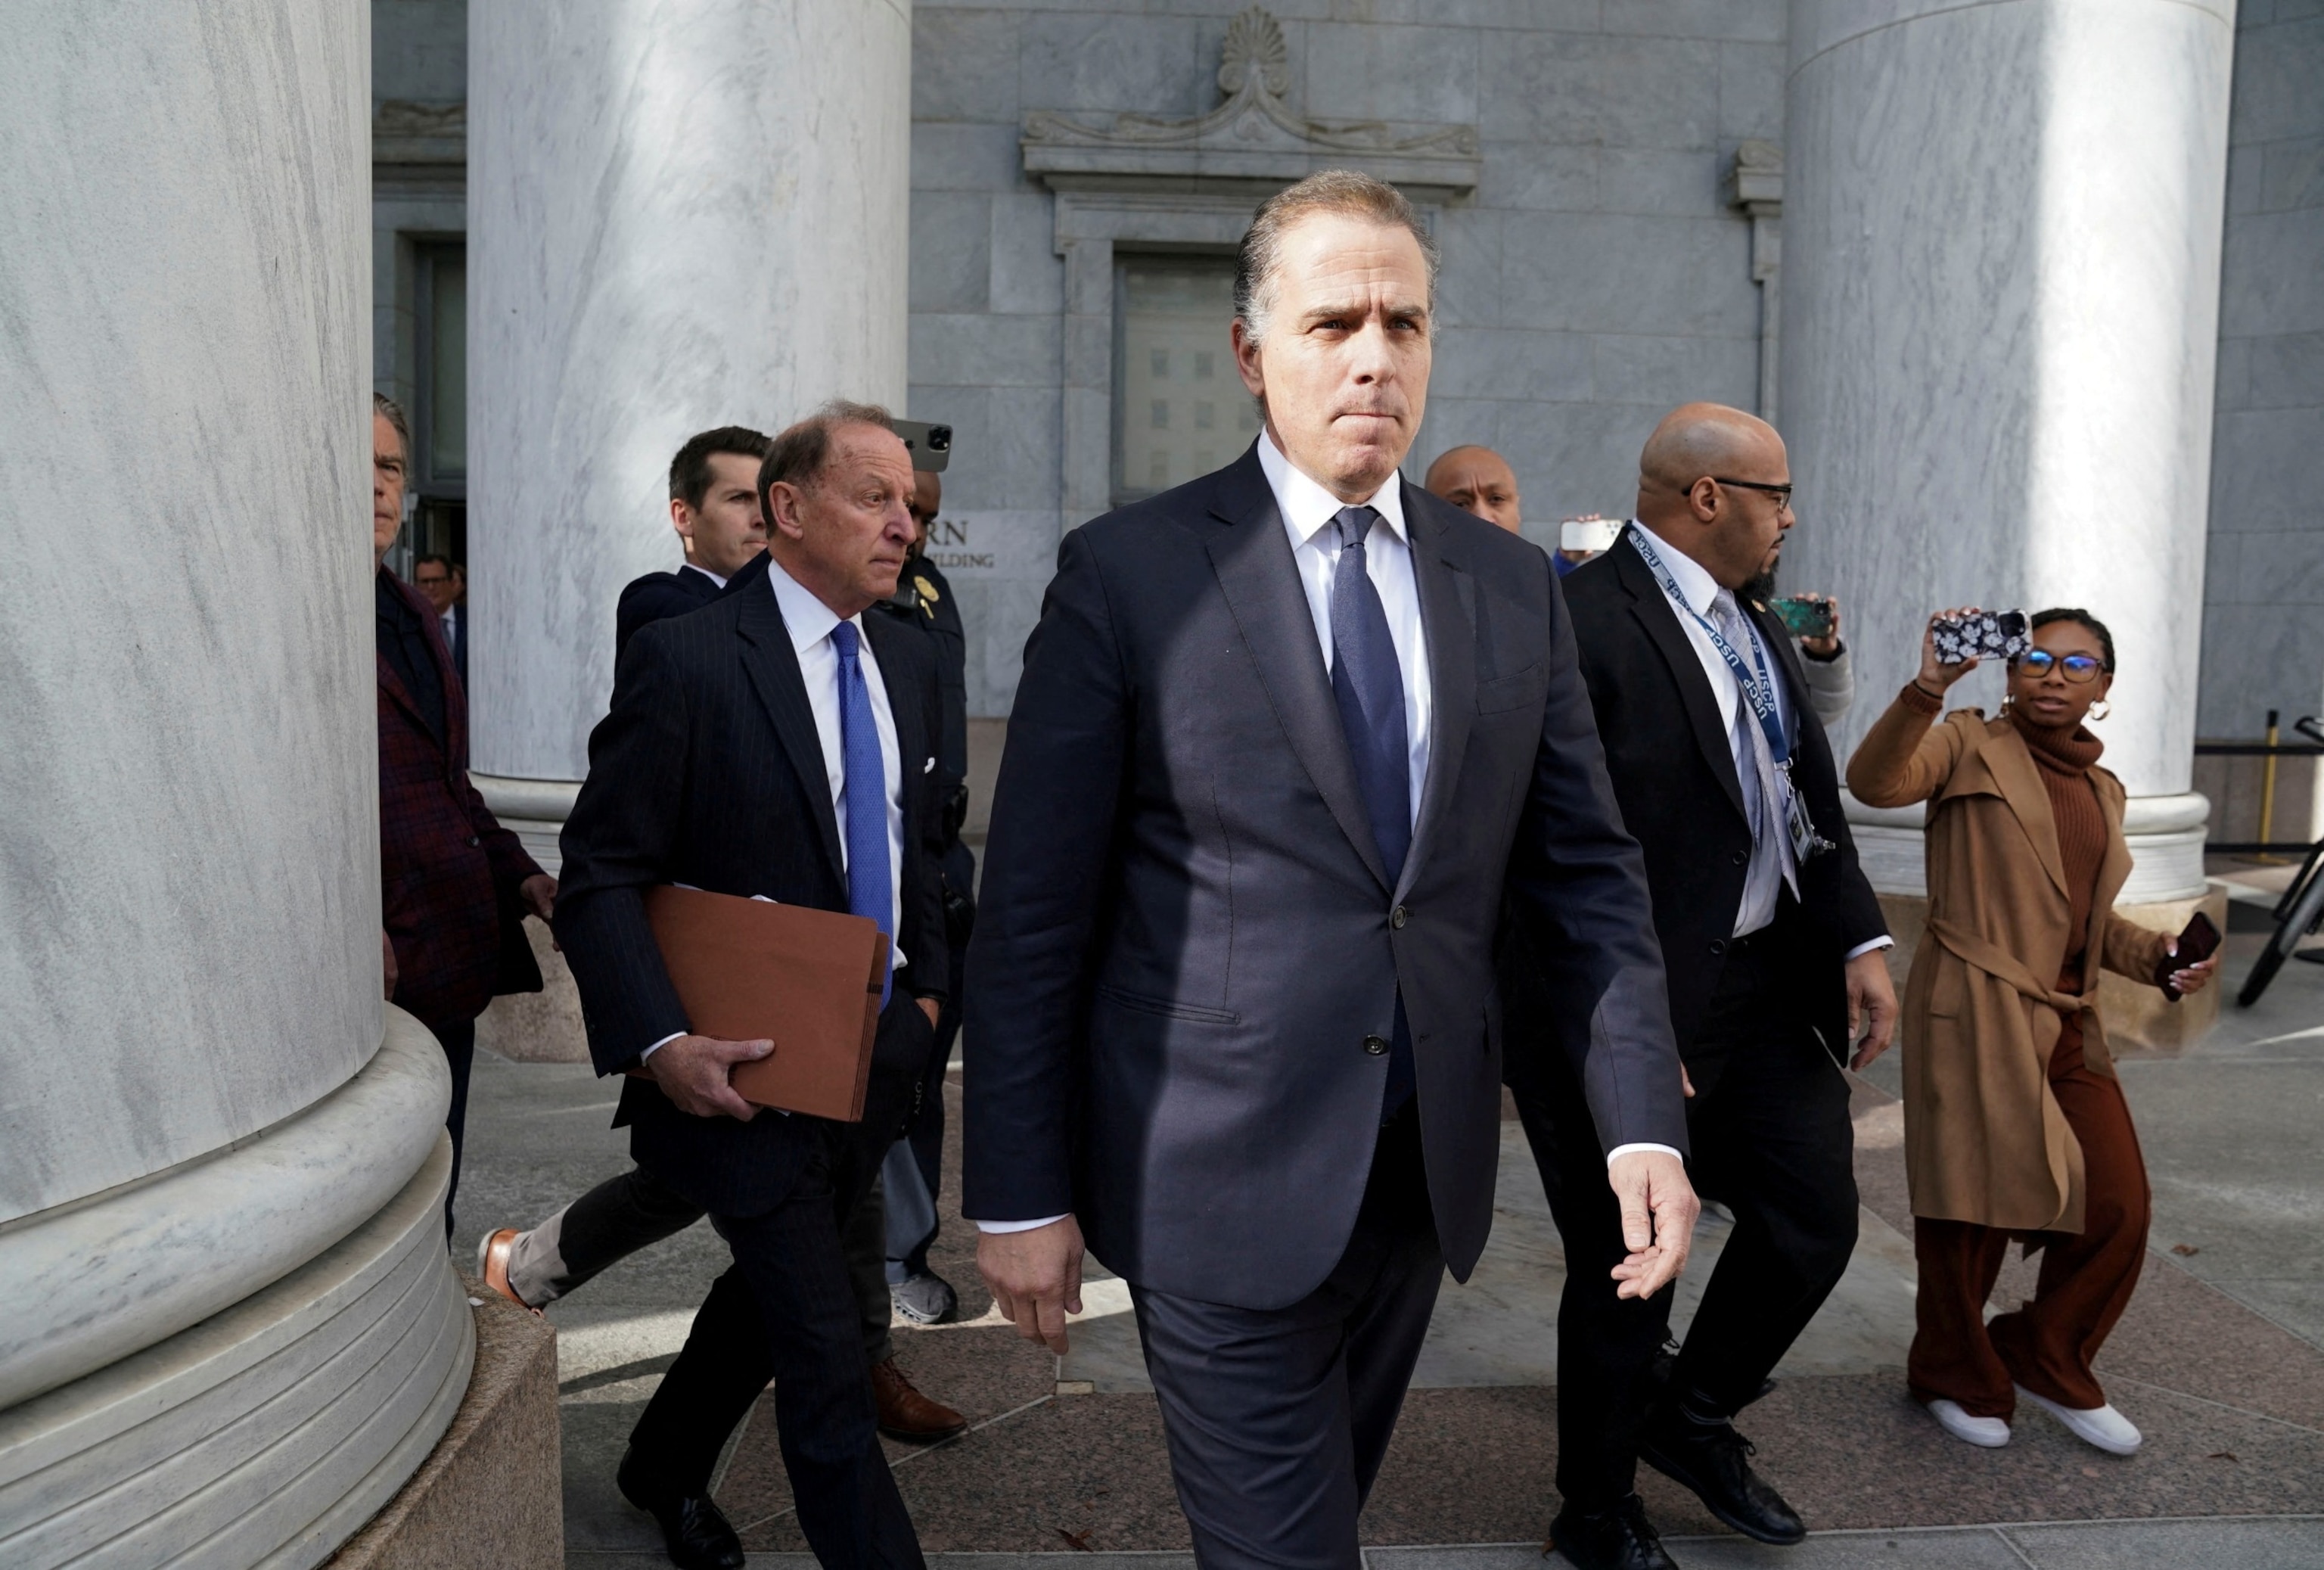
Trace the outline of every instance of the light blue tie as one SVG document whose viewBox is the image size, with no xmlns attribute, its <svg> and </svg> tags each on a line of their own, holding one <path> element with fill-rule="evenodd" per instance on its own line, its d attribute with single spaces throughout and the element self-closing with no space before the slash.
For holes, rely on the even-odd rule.
<svg viewBox="0 0 2324 1570">
<path fill-rule="evenodd" d="M 891 887 L 887 793 L 880 743 L 860 658 L 860 633 L 851 622 L 840 622 L 830 634 L 838 656 L 849 911 L 873 919 L 892 939 L 895 911 Z M 881 984 L 881 1004 L 884 1009 L 892 990 L 892 941 Z"/>
</svg>

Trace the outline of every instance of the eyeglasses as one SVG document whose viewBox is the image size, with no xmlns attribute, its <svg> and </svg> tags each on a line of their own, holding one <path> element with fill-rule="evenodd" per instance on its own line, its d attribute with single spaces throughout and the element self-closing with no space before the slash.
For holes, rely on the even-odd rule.
<svg viewBox="0 0 2324 1570">
<path fill-rule="evenodd" d="M 1792 499 L 1794 487 L 1791 483 L 1773 484 L 1732 479 L 1718 476 L 1710 476 L 1716 484 L 1759 491 L 1775 496 L 1781 505 L 1788 506 Z"/>
<path fill-rule="evenodd" d="M 2045 679 L 2053 669 L 2061 669 L 2066 681 L 2076 684 L 2086 684 L 2094 680 L 2104 667 L 2098 658 L 2080 653 L 2073 653 L 2061 657 L 2043 650 L 2035 649 L 2018 655 L 2013 662 L 2014 666 L 2037 680 Z"/>
</svg>

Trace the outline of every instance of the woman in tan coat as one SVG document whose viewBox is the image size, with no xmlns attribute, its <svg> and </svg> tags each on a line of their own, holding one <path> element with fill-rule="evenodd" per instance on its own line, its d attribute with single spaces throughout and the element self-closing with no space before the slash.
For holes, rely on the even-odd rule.
<svg viewBox="0 0 2324 1570">
<path fill-rule="evenodd" d="M 1876 724 L 1850 762 L 1847 783 L 1859 800 L 1883 808 L 1927 801 L 1928 929 L 1913 963 L 1903 1007 L 1906 1146 L 1919 1278 L 1909 1386 L 1948 1432 L 1974 1445 L 2005 1445 L 2019 1395 L 2047 1409 L 2089 1443 L 2119 1455 L 2136 1449 L 2140 1432 L 2106 1401 L 2090 1363 L 2131 1297 L 2144 1259 L 2150 1199 L 2142 1156 L 2096 1009 L 2099 966 L 2152 984 L 2176 943 L 2170 937 L 2112 919 L 2111 907 L 2132 865 L 2123 831 L 2124 786 L 2096 762 L 2103 745 L 2081 723 L 2109 693 L 2116 659 L 2107 630 L 2084 610 L 2049 610 L 2033 617 L 2034 648 L 2013 660 L 2001 717 L 1962 708 L 1934 725 L 1946 689 L 1978 662 L 1941 664 L 1928 633 L 1920 672 Z M 2013 1237 L 2044 1252 L 2035 1299 L 1987 1325 L 1982 1310 Z M 2210 980 L 2217 959 L 2174 973 L 2173 986 L 2192 993 Z"/>
</svg>

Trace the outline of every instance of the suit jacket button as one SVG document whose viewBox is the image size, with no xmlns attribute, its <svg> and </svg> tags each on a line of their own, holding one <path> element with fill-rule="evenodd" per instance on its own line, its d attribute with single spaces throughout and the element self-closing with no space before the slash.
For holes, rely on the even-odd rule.
<svg viewBox="0 0 2324 1570">
<path fill-rule="evenodd" d="M 1744 851 L 1737 851 L 1731 854 L 1730 860 L 1733 864 L 1738 866 L 1747 866 L 1749 859 L 1748 853 Z"/>
<path fill-rule="evenodd" d="M 480 845 L 480 836 L 471 836 L 467 842 L 469 847 L 474 848 Z"/>
<path fill-rule="evenodd" d="M 1385 1055 L 1389 1050 L 1389 1042 L 1384 1038 L 1378 1035 L 1368 1035 L 1364 1039 L 1364 1050 L 1368 1055 L 1378 1056 Z"/>
<path fill-rule="evenodd" d="M 1715 956 L 1723 955 L 1727 947 L 1726 940 L 1714 938 L 1711 941 L 1709 946 L 1711 953 Z"/>
<path fill-rule="evenodd" d="M 1396 929 L 1401 929 L 1406 927 L 1408 919 L 1408 912 L 1406 907 L 1399 905 L 1393 909 L 1390 917 L 1390 926 Z"/>
</svg>

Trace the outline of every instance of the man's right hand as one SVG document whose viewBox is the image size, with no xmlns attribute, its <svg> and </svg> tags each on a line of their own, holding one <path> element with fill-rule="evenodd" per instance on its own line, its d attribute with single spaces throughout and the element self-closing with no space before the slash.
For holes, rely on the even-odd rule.
<svg viewBox="0 0 2324 1570">
<path fill-rule="evenodd" d="M 1084 1242 L 1076 1220 L 1069 1214 L 1044 1226 L 1018 1232 L 980 1233 L 976 1262 L 1001 1313 L 1014 1324 L 1022 1338 L 1044 1342 L 1060 1357 L 1067 1352 L 1066 1316 L 1080 1313 Z"/>
<path fill-rule="evenodd" d="M 663 1092 L 680 1110 L 699 1117 L 725 1116 L 747 1122 L 761 1109 L 741 1097 L 732 1087 L 729 1076 L 734 1064 L 761 1060 L 773 1050 L 770 1039 L 730 1041 L 687 1034 L 668 1042 L 652 1052 L 643 1066 Z"/>
<path fill-rule="evenodd" d="M 1661 1150 L 1637 1150 L 1625 1153 L 1609 1164 L 1609 1181 L 1619 1202 L 1622 1226 L 1628 1256 L 1610 1271 L 1619 1298 L 1647 1298 L 1676 1278 L 1684 1266 L 1701 1205 L 1679 1159 Z"/>
</svg>

